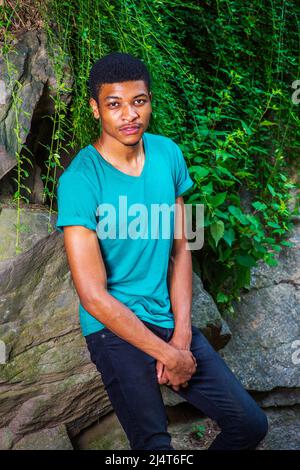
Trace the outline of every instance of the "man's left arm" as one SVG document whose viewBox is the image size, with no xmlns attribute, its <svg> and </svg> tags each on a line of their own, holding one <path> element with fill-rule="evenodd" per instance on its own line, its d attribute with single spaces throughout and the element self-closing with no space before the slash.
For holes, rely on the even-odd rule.
<svg viewBox="0 0 300 470">
<path fill-rule="evenodd" d="M 168 277 L 169 291 L 172 310 L 174 315 L 175 325 L 174 331 L 172 339 L 176 339 L 176 342 L 180 343 L 180 349 L 189 349 L 192 335 L 191 326 L 192 289 L 192 261 L 191 252 L 188 248 L 188 243 L 185 234 L 185 226 L 186 222 L 184 201 L 182 196 L 176 198 L 175 233 L 169 265 Z M 175 237 L 179 234 L 179 238 Z"/>
<path fill-rule="evenodd" d="M 168 282 L 171 307 L 174 315 L 175 325 L 173 335 L 169 343 L 176 348 L 181 349 L 189 350 L 192 338 L 191 319 L 192 293 L 192 261 L 191 252 L 187 247 L 187 240 L 185 236 L 185 226 L 186 222 L 184 202 L 183 197 L 179 195 L 176 199 L 175 226 L 175 233 L 173 242 L 172 251 L 169 263 L 168 278 Z M 157 365 L 157 376 L 159 384 L 167 383 L 167 378 L 162 364 L 158 360 Z"/>
</svg>

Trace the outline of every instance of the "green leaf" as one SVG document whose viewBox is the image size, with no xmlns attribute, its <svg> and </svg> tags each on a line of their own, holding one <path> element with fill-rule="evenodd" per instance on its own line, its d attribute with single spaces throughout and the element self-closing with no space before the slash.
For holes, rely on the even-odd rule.
<svg viewBox="0 0 300 470">
<path fill-rule="evenodd" d="M 204 194 L 209 195 L 213 192 L 213 186 L 211 180 L 207 185 L 201 186 L 201 189 Z"/>
<path fill-rule="evenodd" d="M 229 212 L 244 225 L 248 225 L 249 222 L 246 216 L 241 212 L 240 208 L 239 208 L 235 206 L 230 205 L 228 208 Z"/>
<path fill-rule="evenodd" d="M 190 166 L 189 168 L 189 172 L 191 173 L 195 173 L 198 177 L 202 179 L 206 177 L 209 173 L 209 170 L 206 168 L 198 166 Z"/>
<path fill-rule="evenodd" d="M 227 191 L 218 194 L 214 196 L 210 196 L 209 201 L 214 207 L 216 207 L 220 205 L 225 201 L 227 193 Z"/>
<path fill-rule="evenodd" d="M 226 175 L 230 177 L 232 179 L 236 181 L 240 182 L 228 169 L 221 166 L 219 166 L 216 168 L 216 172 L 219 173 L 221 173 Z"/>
<path fill-rule="evenodd" d="M 249 136 L 252 135 L 253 132 L 252 131 L 246 124 L 242 119 L 241 122 L 244 129 Z"/>
<path fill-rule="evenodd" d="M 228 295 L 225 294 L 221 292 L 218 292 L 217 297 L 217 302 L 220 303 L 224 303 L 228 301 L 229 299 Z"/>
<path fill-rule="evenodd" d="M 269 221 L 268 220 L 267 225 L 273 228 L 281 228 L 280 225 L 275 222 Z"/>
<path fill-rule="evenodd" d="M 213 222 L 210 226 L 210 232 L 215 242 L 216 246 L 217 246 L 219 241 L 222 237 L 224 233 L 224 225 L 223 221 L 219 220 L 215 222 Z"/>
<path fill-rule="evenodd" d="M 267 209 L 267 205 L 258 201 L 256 201 L 252 203 L 252 205 L 255 209 L 261 211 L 259 210 L 263 210 Z"/>
<path fill-rule="evenodd" d="M 261 153 L 268 155 L 268 151 L 265 148 L 261 147 L 253 146 L 252 145 L 251 150 L 255 150 L 256 152 Z"/>
<path fill-rule="evenodd" d="M 243 254 L 245 255 L 237 255 L 236 257 L 237 263 L 243 266 L 250 267 L 255 266 L 256 262 L 256 260 L 251 256 L 247 254 Z"/>
<path fill-rule="evenodd" d="M 274 126 L 275 124 L 275 126 L 278 124 L 268 120 L 265 120 L 261 122 L 260 125 L 263 126 Z"/>
<path fill-rule="evenodd" d="M 281 240 L 281 245 L 289 247 L 293 247 L 295 244 L 291 242 L 283 240 L 282 242 Z"/>
<path fill-rule="evenodd" d="M 221 210 L 217 209 L 215 209 L 214 212 L 215 215 L 219 218 L 227 220 L 229 219 L 229 215 L 228 212 L 222 212 Z"/>
<path fill-rule="evenodd" d="M 229 230 L 224 231 L 223 237 L 226 242 L 230 247 L 235 239 L 235 233 L 233 229 L 231 228 L 227 229 Z"/>
<path fill-rule="evenodd" d="M 217 149 L 216 152 L 216 160 L 221 159 L 222 159 L 222 163 L 223 162 L 230 158 L 234 159 L 237 157 L 221 149 Z"/>
<path fill-rule="evenodd" d="M 267 184 L 267 187 L 272 195 L 272 196 L 276 196 L 276 193 L 273 187 L 274 186 L 272 186 L 269 184 Z"/>
</svg>

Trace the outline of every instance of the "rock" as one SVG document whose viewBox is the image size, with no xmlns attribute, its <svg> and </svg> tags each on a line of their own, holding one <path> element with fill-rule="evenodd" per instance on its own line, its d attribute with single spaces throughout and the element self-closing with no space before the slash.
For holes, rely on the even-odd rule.
<svg viewBox="0 0 300 470">
<path fill-rule="evenodd" d="M 100 375 L 91 361 L 78 321 L 78 298 L 72 282 L 64 250 L 63 236 L 57 231 L 38 241 L 32 248 L 16 257 L 0 262 L 0 336 L 6 347 L 8 355 L 6 364 L 0 365 L 0 427 L 8 427 L 18 438 L 48 428 L 66 424 L 71 435 L 75 434 L 111 410 L 111 405 L 102 384 Z"/>
<path fill-rule="evenodd" d="M 227 363 L 248 390 L 259 391 L 269 391 L 275 388 L 300 388 L 300 382 L 299 365 L 295 359 L 296 348 L 300 338 L 300 324 L 299 320 L 300 312 L 300 226 L 296 225 L 290 237 L 294 244 L 293 248 L 284 248 L 277 257 L 279 262 L 278 266 L 272 267 L 260 263 L 260 265 L 252 271 L 250 290 L 241 296 L 241 301 L 235 304 L 236 318 L 227 319 L 233 335 L 231 340 L 222 351 L 221 354 Z"/>
<path fill-rule="evenodd" d="M 32 238 L 32 247 L 17 256 L 0 262 L 0 282 L 1 286 L 0 303 L 0 336 L 7 348 L 7 363 L 0 366 L 0 426 L 5 427 L 18 439 L 37 433 L 42 430 L 65 424 L 71 437 L 76 435 L 84 428 L 112 410 L 111 404 L 101 381 L 101 377 L 91 360 L 78 322 L 78 298 L 72 282 L 65 254 L 62 234 L 56 231 L 34 242 Z M 211 300 L 203 291 L 199 278 L 195 276 L 193 282 L 196 283 L 193 311 L 194 322 L 208 331 L 212 328 L 219 332 L 222 322 L 214 305 L 210 305 Z M 204 298 L 204 309 L 201 308 L 201 298 Z M 201 318 L 204 311 L 205 317 Z"/>
<path fill-rule="evenodd" d="M 12 432 L 8 427 L 3 427 L 5 428 L 0 429 L 0 450 L 10 450 L 13 444 L 14 436 Z"/>
<path fill-rule="evenodd" d="M 171 443 L 175 450 L 194 450 L 207 448 L 220 431 L 217 425 L 209 418 L 203 419 L 203 414 L 198 410 L 188 403 L 184 403 L 175 407 L 167 407 L 166 411 L 168 422 L 168 431 L 171 436 Z M 117 415 L 113 412 L 103 418 L 97 423 L 91 426 L 74 439 L 74 448 L 81 450 L 130 450 L 130 446 L 125 433 L 119 422 Z M 204 425 L 206 437 L 200 441 L 192 437 L 191 433 L 193 432 L 194 427 L 199 424 Z"/>
<path fill-rule="evenodd" d="M 253 392 L 252 394 L 256 401 L 260 406 L 264 408 L 271 407 L 276 407 L 283 406 L 283 407 L 296 405 L 300 403 L 300 388 L 291 388 L 291 389 L 282 387 L 284 388 L 278 389 L 274 389 L 270 392 Z"/>
<path fill-rule="evenodd" d="M 16 154 L 21 150 L 20 146 L 26 142 L 35 109 L 46 87 L 53 86 L 49 92 L 54 96 L 56 92 L 56 79 L 53 65 L 47 50 L 47 36 L 45 32 L 41 31 L 27 31 L 18 37 L 14 45 L 6 58 L 0 58 L 0 71 L 2 95 L 0 102 L 0 156 L 2 155 L 0 167 L 0 179 L 17 163 Z M 73 81 L 70 72 L 70 67 L 66 58 L 64 68 L 65 90 L 71 87 Z M 68 104 L 71 98 L 69 91 L 63 93 L 60 91 L 60 99 Z M 15 136 L 16 120 L 18 120 L 19 132 L 19 143 Z M 15 101 L 12 96 L 13 89 L 16 94 Z M 11 64 L 8 72 L 7 63 Z M 49 108 L 47 113 L 52 114 Z"/>
<path fill-rule="evenodd" d="M 0 179 L 13 168 L 16 164 L 16 159 L 7 153 L 6 149 L 3 144 L 0 143 Z M 1 107 L 1 102 L 0 105 Z"/>
<path fill-rule="evenodd" d="M 186 402 L 174 407 L 167 407 L 166 411 L 168 419 L 168 432 L 171 434 L 173 447 L 177 450 L 200 450 L 207 449 L 220 431 L 216 422 L 206 417 L 198 410 L 190 404 Z M 300 419 L 300 412 L 299 408 L 289 409 L 269 409 L 265 410 L 268 419 L 269 427 L 268 435 L 257 446 L 256 450 L 299 450 L 300 446 L 300 437 L 299 433 Z M 76 449 L 89 450 L 126 450 L 130 449 L 126 436 L 114 412 L 103 418 L 96 424 L 89 427 L 74 439 L 74 445 Z M 195 427 L 199 425 L 204 426 L 204 435 L 200 438 L 195 435 Z"/>
<path fill-rule="evenodd" d="M 48 223 L 50 232 L 52 232 L 57 218 L 56 214 L 52 213 L 49 221 L 49 212 L 46 207 L 37 208 L 32 205 L 24 205 L 20 210 L 20 215 L 19 244 L 20 250 L 25 252 L 33 246 L 40 239 L 44 237 L 48 234 Z M 0 250 L 0 261 L 8 259 L 16 256 L 16 242 L 17 232 L 16 228 L 17 220 L 17 210 L 11 203 L 11 207 L 1 204 L 2 208 L 0 214 L 0 237 L 1 241 Z"/>
<path fill-rule="evenodd" d="M 288 409 L 284 408 L 280 409 L 269 409 L 265 410 L 269 424 L 269 431 L 265 438 L 258 446 L 257 450 L 300 450 L 300 436 L 299 432 L 300 426 L 300 409 L 295 407 Z"/>
<path fill-rule="evenodd" d="M 73 450 L 73 447 L 66 431 L 66 427 L 62 425 L 53 428 L 45 429 L 41 431 L 27 435 L 16 443 L 12 450 Z"/>
<path fill-rule="evenodd" d="M 126 435 L 115 413 L 116 412 L 111 412 L 105 416 L 98 422 L 94 424 L 79 434 L 74 440 L 74 447 L 79 450 L 83 450 L 87 449 L 92 450 L 130 450 L 130 446 Z"/>
<path fill-rule="evenodd" d="M 205 291 L 200 277 L 193 271 L 193 290 L 192 309 L 191 313 L 193 325 L 199 328 L 216 350 L 223 348 L 229 341 L 231 337 L 231 333 L 227 323 L 221 316 L 214 301 L 209 293 Z"/>
<path fill-rule="evenodd" d="M 160 385 L 160 389 L 162 396 L 163 401 L 166 407 L 167 406 L 171 406 L 169 407 L 175 406 L 180 403 L 183 403 L 187 401 L 179 395 L 174 391 L 169 389 L 168 387 L 164 385 Z"/>
</svg>

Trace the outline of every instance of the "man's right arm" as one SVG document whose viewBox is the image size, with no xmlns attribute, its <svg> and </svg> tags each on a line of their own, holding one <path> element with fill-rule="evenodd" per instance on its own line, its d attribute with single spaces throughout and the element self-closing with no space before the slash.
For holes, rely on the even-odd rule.
<svg viewBox="0 0 300 470">
<path fill-rule="evenodd" d="M 106 271 L 98 241 L 97 233 L 82 226 L 64 226 L 64 242 L 67 257 L 73 281 L 82 306 L 93 316 L 114 333 L 123 339 L 161 362 L 174 373 L 178 374 L 178 384 L 188 380 L 195 372 L 195 359 L 190 351 L 177 349 L 161 339 L 145 326 L 129 308 L 110 294 L 107 290 L 107 280 Z"/>
</svg>

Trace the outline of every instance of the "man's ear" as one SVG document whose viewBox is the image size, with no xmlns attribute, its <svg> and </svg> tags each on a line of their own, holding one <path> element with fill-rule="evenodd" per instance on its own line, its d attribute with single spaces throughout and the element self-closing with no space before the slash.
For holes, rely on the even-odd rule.
<svg viewBox="0 0 300 470">
<path fill-rule="evenodd" d="M 99 119 L 100 117 L 98 107 L 98 105 L 95 99 L 94 98 L 90 98 L 89 101 L 89 103 L 92 109 L 93 114 L 95 119 Z"/>
</svg>

